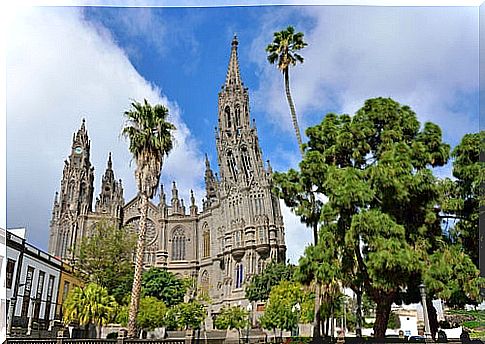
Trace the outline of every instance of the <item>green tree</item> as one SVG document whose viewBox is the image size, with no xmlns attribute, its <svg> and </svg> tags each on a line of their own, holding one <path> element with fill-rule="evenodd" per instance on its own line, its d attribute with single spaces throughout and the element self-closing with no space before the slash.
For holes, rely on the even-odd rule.
<svg viewBox="0 0 485 344">
<path fill-rule="evenodd" d="M 154 267 L 143 273 L 142 280 L 142 294 L 146 296 L 152 296 L 164 302 L 169 307 L 171 307 L 182 302 L 183 302 L 187 289 L 187 284 L 172 273 L 164 269 Z"/>
<path fill-rule="evenodd" d="M 425 123 L 422 129 L 415 113 L 407 106 L 403 106 L 391 99 L 378 98 L 367 100 L 362 108 L 353 117 L 346 115 L 327 114 L 322 123 L 306 130 L 309 140 L 304 158 L 300 165 L 301 175 L 310 180 L 315 193 L 325 194 L 329 201 L 322 207 L 320 230 L 333 233 L 334 257 L 341 265 L 341 282 L 357 291 L 361 288 L 376 304 L 376 320 L 374 324 L 374 332 L 377 337 L 384 337 L 392 302 L 402 302 L 404 295 L 403 290 L 416 291 L 418 283 L 424 279 L 425 267 L 433 253 L 441 251 L 446 247 L 436 206 L 440 199 L 440 190 L 430 168 L 444 165 L 447 161 L 450 147 L 442 141 L 440 128 L 432 123 Z"/>
<path fill-rule="evenodd" d="M 400 319 L 397 313 L 391 311 L 388 322 L 387 327 L 391 329 L 398 329 L 402 326 L 401 325 Z"/>
<path fill-rule="evenodd" d="M 108 294 L 107 289 L 94 283 L 91 283 L 83 288 L 77 287 L 70 291 L 63 304 L 63 321 L 66 326 L 75 320 L 79 325 L 88 327 L 89 324 L 94 324 L 97 328 L 97 338 L 100 334 L 100 327 L 109 323 L 114 317 L 118 309 L 118 305 L 113 297 Z"/>
<path fill-rule="evenodd" d="M 165 326 L 165 321 L 167 312 L 167 308 L 163 301 L 151 296 L 145 296 L 140 299 L 140 305 L 136 320 L 137 326 L 140 330 L 150 331 L 155 329 L 161 327 Z M 118 313 L 117 320 L 124 326 L 126 326 L 128 322 L 128 315 L 129 311 L 128 306 L 124 306 Z"/>
<path fill-rule="evenodd" d="M 453 175 L 456 180 L 446 179 L 443 183 L 444 196 L 442 207 L 446 219 L 455 222 L 450 231 L 451 237 L 453 241 L 461 244 L 478 269 L 479 257 L 479 229 L 480 205 L 484 204 L 483 194 L 479 191 L 485 180 L 485 163 L 480 160 L 480 153 L 484 151 L 485 131 L 481 131 L 480 133 L 466 134 L 452 152 L 453 162 Z"/>
<path fill-rule="evenodd" d="M 246 298 L 251 301 L 266 301 L 269 297 L 271 289 L 282 281 L 288 281 L 292 280 L 294 266 L 272 261 L 265 268 L 262 273 L 252 276 L 249 284 L 245 288 Z"/>
<path fill-rule="evenodd" d="M 167 313 L 165 321 L 168 329 L 180 329 L 185 330 L 190 329 L 194 330 L 200 328 L 207 315 L 206 307 L 200 302 L 196 300 L 192 300 L 186 303 L 181 303 L 175 306 L 170 308 Z"/>
<path fill-rule="evenodd" d="M 133 280 L 133 269 L 132 258 L 136 241 L 136 235 L 125 228 L 116 226 L 106 221 L 98 221 L 89 236 L 84 237 L 81 242 L 80 247 L 79 259 L 75 261 L 75 265 L 81 272 L 80 277 L 88 282 L 93 282 L 108 289 L 109 294 L 114 296 L 118 303 L 122 304 L 126 295 L 130 293 Z"/>
<path fill-rule="evenodd" d="M 220 313 L 215 317 L 214 324 L 216 328 L 221 330 L 234 329 L 238 330 L 239 340 L 241 337 L 241 330 L 249 326 L 249 313 L 243 308 L 239 306 L 234 306 L 230 307 L 223 307 Z"/>
<path fill-rule="evenodd" d="M 136 333 L 136 321 L 139 305 L 144 251 L 149 199 L 153 198 L 158 188 L 164 157 L 173 149 L 172 132 L 176 127 L 167 120 L 169 113 L 167 108 L 160 104 L 152 106 L 145 99 L 143 104 L 135 101 L 131 104 L 132 108 L 124 113 L 127 119 L 127 124 L 123 129 L 122 134 L 129 139 L 129 149 L 136 163 L 135 178 L 140 199 L 140 216 L 138 237 L 135 254 L 135 266 L 128 324 L 128 337 L 133 338 Z"/>
<path fill-rule="evenodd" d="M 303 156 L 303 146 L 295 108 L 292 98 L 290 89 L 289 72 L 289 66 L 295 66 L 297 62 L 303 63 L 304 58 L 296 52 L 308 45 L 303 40 L 304 34 L 301 32 L 295 33 L 294 27 L 288 26 L 285 30 L 275 32 L 273 42 L 266 47 L 266 51 L 268 54 L 267 58 L 270 64 L 277 64 L 277 68 L 283 73 L 285 85 L 285 90 L 287 99 L 290 109 L 292 121 L 300 151 Z"/>
<path fill-rule="evenodd" d="M 272 288 L 269 299 L 266 303 L 264 314 L 259 319 L 260 324 L 263 328 L 276 331 L 276 329 L 291 331 L 301 322 L 307 323 L 313 320 L 313 295 L 305 289 L 299 282 L 285 281 L 281 281 L 278 285 Z"/>
</svg>

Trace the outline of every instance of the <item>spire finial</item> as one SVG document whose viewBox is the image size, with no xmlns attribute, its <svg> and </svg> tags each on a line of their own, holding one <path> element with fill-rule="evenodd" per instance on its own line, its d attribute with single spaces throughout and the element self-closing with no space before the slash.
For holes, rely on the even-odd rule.
<svg viewBox="0 0 485 344">
<path fill-rule="evenodd" d="M 191 198 L 190 196 L 191 202 L 191 206 L 195 206 L 195 199 L 193 190 L 192 189 L 190 190 Z"/>
<path fill-rule="evenodd" d="M 225 87 L 234 86 L 241 86 L 242 84 L 240 77 L 237 53 L 238 40 L 236 35 L 234 35 L 231 46 L 232 45 L 230 57 L 228 69 L 226 77 Z"/>
<path fill-rule="evenodd" d="M 108 165 L 108 169 L 112 169 L 112 161 L 111 152 L 109 152 L 108 160 L 107 167 Z"/>
</svg>

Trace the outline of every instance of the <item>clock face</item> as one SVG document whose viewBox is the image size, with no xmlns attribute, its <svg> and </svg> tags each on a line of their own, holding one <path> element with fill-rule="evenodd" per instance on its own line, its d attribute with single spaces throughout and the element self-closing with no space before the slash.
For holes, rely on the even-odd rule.
<svg viewBox="0 0 485 344">
<path fill-rule="evenodd" d="M 74 152 L 77 154 L 81 154 L 83 150 L 82 147 L 78 146 L 74 148 Z"/>
</svg>

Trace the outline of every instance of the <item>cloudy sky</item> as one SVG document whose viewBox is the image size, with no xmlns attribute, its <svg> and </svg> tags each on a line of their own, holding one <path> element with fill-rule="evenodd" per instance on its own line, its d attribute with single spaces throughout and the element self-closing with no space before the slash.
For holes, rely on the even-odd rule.
<svg viewBox="0 0 485 344">
<path fill-rule="evenodd" d="M 48 7 L 23 8 L 15 12 L 7 36 L 7 227 L 28 227 L 28 241 L 46 250 L 53 199 L 60 186 L 63 164 L 70 151 L 72 136 L 85 117 L 91 144 L 91 161 L 95 168 L 95 196 L 99 193 L 100 179 L 105 169 L 108 153 L 112 152 L 115 175 L 123 180 L 127 202 L 136 192 L 127 144 L 119 135 L 124 122 L 122 115 L 133 99 L 164 103 L 169 107 L 172 121 L 177 125 L 176 147 L 164 166 L 162 179 L 167 188 L 172 180 L 177 181 L 181 195 L 187 200 L 189 191 L 193 189 L 199 201 L 203 196 L 204 152 L 216 166 L 214 128 L 217 123 L 217 93 L 224 81 L 233 33 L 239 36 L 239 59 L 242 77 L 250 92 L 251 115 L 256 121 L 263 151 L 275 170 L 283 171 L 297 166 L 299 155 L 291 127 L 281 73 L 267 63 L 264 48 L 272 39 L 272 33 L 290 25 L 303 32 L 309 45 L 302 52 L 306 62 L 291 70 L 292 90 L 302 129 L 319 123 L 327 112 L 354 114 L 367 98 L 381 96 L 390 97 L 413 108 L 422 122 L 433 121 L 442 127 L 446 141 L 455 147 L 464 133 L 478 131 L 478 7 L 462 7 L 266 6 L 256 7 L 180 8 Z M 295 263 L 312 235 L 288 209 L 284 208 L 287 235 L 288 257 Z M 440 175 L 449 175 L 449 166 L 435 172 Z"/>
</svg>

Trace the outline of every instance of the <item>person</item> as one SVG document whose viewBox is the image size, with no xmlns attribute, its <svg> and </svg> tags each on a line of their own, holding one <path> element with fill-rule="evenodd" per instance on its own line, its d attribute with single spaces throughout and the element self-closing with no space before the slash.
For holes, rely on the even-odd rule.
<svg viewBox="0 0 485 344">
<path fill-rule="evenodd" d="M 444 330 L 443 332 L 443 329 L 440 329 L 437 334 L 438 334 L 438 342 L 447 342 L 447 336 Z"/>
</svg>

